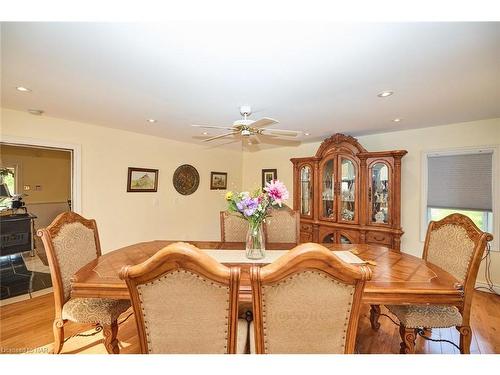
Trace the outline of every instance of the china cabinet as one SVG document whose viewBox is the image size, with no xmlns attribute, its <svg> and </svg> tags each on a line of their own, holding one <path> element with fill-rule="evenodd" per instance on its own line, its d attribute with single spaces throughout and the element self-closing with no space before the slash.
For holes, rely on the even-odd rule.
<svg viewBox="0 0 500 375">
<path fill-rule="evenodd" d="M 408 152 L 403 150 L 368 152 L 355 138 L 341 134 L 336 134 L 322 142 L 314 157 L 291 158 L 294 168 L 294 209 L 300 212 L 300 242 L 339 243 L 359 243 L 378 244 L 400 250 L 400 239 L 403 233 L 400 222 L 401 176 L 401 159 Z"/>
</svg>

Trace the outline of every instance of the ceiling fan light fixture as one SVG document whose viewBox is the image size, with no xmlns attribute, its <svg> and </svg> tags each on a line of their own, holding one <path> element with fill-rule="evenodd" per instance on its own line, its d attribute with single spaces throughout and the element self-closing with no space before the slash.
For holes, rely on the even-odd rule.
<svg viewBox="0 0 500 375">
<path fill-rule="evenodd" d="M 304 133 L 305 136 L 309 136 L 311 134 L 307 132 Z"/>
<path fill-rule="evenodd" d="M 26 87 L 22 86 L 18 86 L 17 88 L 16 86 L 16 90 L 20 91 L 21 92 L 31 92 L 32 90 Z"/>
<path fill-rule="evenodd" d="M 395 118 L 394 117 L 393 122 L 397 122 L 395 123 L 400 122 L 403 120 L 400 118 Z"/>
<path fill-rule="evenodd" d="M 148 121 L 147 122 L 151 123 L 155 123 L 158 121 L 156 119 L 150 118 L 146 120 Z"/>
</svg>

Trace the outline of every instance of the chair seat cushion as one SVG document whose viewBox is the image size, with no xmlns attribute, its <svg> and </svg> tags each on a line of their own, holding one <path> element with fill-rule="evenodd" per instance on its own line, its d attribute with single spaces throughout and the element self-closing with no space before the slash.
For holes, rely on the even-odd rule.
<svg viewBox="0 0 500 375">
<path fill-rule="evenodd" d="M 119 315 L 126 311 L 131 305 L 130 300 L 118 300 L 98 298 L 72 298 L 64 304 L 62 312 L 62 319 L 80 323 L 97 323 L 110 325 L 118 319 Z"/>
<path fill-rule="evenodd" d="M 455 326 L 460 326 L 462 323 L 462 317 L 459 311 L 455 306 L 443 305 L 388 305 L 387 307 L 390 312 L 394 314 L 405 327 L 410 328 L 443 328 Z"/>
</svg>

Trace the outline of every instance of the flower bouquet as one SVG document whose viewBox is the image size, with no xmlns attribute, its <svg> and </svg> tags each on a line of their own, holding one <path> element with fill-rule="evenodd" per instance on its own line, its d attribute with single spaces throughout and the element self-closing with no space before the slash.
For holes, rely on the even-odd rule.
<svg viewBox="0 0 500 375">
<path fill-rule="evenodd" d="M 262 259 L 265 255 L 265 244 L 263 232 L 263 224 L 273 208 L 281 207 L 284 201 L 290 197 L 287 189 L 283 183 L 278 180 L 274 180 L 267 183 L 263 190 L 259 188 L 252 193 L 246 192 L 234 193 L 230 191 L 225 195 L 228 202 L 228 210 L 239 215 L 244 219 L 248 221 L 249 226 L 246 238 L 246 254 L 249 259 Z"/>
</svg>

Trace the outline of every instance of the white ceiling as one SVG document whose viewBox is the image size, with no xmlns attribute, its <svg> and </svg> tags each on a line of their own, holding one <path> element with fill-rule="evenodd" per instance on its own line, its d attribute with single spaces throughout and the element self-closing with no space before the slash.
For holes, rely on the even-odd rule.
<svg viewBox="0 0 500 375">
<path fill-rule="evenodd" d="M 275 127 L 306 131 L 312 133 L 302 141 L 324 138 L 336 132 L 359 135 L 390 130 L 424 127 L 495 117 L 500 117 L 500 23 L 440 23 L 302 24 L 295 22 L 253 22 L 202 23 L 198 21 L 162 24 L 118 23 L 3 23 L 1 31 L 2 53 L 2 106 L 22 110 L 32 108 L 43 109 L 47 116 L 64 118 L 185 141 L 200 143 L 201 129 L 191 128 L 190 124 L 228 125 L 240 117 L 238 107 L 249 103 L 257 112 L 253 117 L 269 116 L 281 121 Z M 382 99 L 376 95 L 383 90 L 394 90 L 394 96 Z M 15 86 L 25 86 L 33 90 L 29 93 L 20 93 Z M 148 118 L 158 119 L 156 124 L 147 123 Z M 391 120 L 397 117 L 404 118 L 398 124 Z"/>
</svg>

